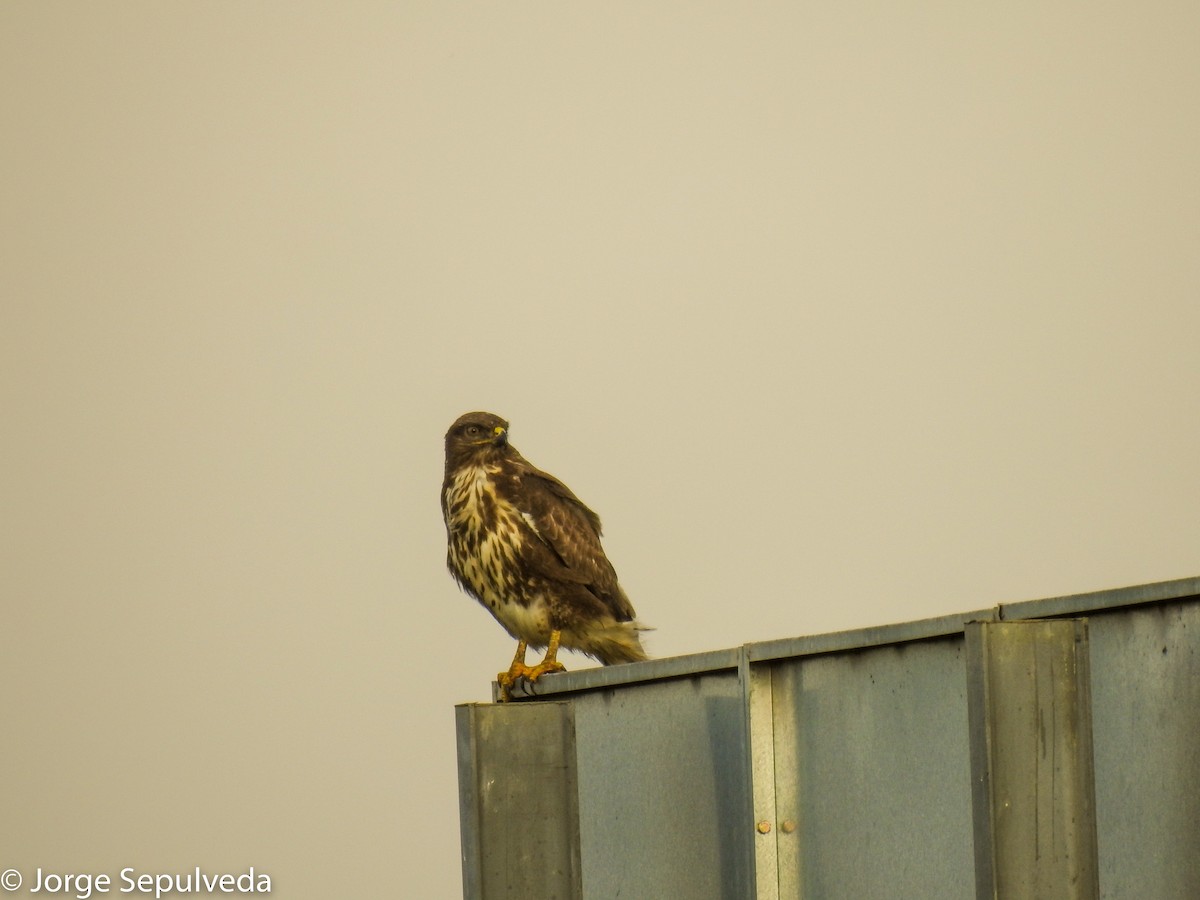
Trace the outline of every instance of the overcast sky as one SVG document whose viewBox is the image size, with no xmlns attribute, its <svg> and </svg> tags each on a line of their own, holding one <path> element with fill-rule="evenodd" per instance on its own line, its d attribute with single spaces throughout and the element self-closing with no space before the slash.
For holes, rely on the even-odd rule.
<svg viewBox="0 0 1200 900">
<path fill-rule="evenodd" d="M 439 506 L 443 432 L 462 411 L 484 408 L 510 419 L 512 443 L 601 513 L 607 549 L 660 657 L 1198 574 L 1200 254 L 1200 8 L 1194 2 L 951 4 L 112 2 L 8 2 L 0 6 L 0 388 L 3 392 L 0 709 L 3 868 L 32 870 L 269 872 L 277 897 L 459 896 L 453 704 L 485 699 L 514 642 L 448 578 Z"/>
</svg>

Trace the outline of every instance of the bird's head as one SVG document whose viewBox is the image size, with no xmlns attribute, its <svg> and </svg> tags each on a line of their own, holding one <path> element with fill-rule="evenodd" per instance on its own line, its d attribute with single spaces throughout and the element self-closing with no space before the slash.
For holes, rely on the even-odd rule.
<svg viewBox="0 0 1200 900">
<path fill-rule="evenodd" d="M 470 412 L 461 416 L 455 421 L 446 434 L 445 443 L 447 467 L 456 465 L 475 457 L 488 455 L 493 452 L 501 450 L 507 446 L 508 432 L 508 422 L 500 417 L 486 412 Z"/>
</svg>

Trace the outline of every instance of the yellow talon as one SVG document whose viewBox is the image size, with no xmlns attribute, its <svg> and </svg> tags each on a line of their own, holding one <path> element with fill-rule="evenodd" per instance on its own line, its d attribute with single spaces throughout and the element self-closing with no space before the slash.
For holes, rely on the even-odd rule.
<svg viewBox="0 0 1200 900">
<path fill-rule="evenodd" d="M 510 690 L 518 678 L 523 677 L 534 683 L 544 674 L 565 671 L 565 666 L 556 659 L 561 637 L 560 630 L 552 630 L 544 659 L 533 667 L 526 665 L 525 658 L 528 642 L 519 639 L 516 653 L 509 669 L 497 675 L 497 681 L 501 687 L 501 702 L 511 700 Z"/>
</svg>

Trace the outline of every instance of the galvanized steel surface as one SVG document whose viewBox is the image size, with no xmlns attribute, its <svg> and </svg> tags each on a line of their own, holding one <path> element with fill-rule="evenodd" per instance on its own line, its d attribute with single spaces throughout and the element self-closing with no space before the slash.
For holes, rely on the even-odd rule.
<svg viewBox="0 0 1200 900">
<path fill-rule="evenodd" d="M 1094 749 L 1101 897 L 1125 900 L 1193 900 L 1200 897 L 1200 596 L 1185 600 L 1114 610 L 1090 616 Z"/>
<path fill-rule="evenodd" d="M 583 885 L 586 898 L 685 898 L 699 900 L 743 900 L 751 873 L 748 778 L 743 755 L 745 725 L 740 684 L 735 671 L 584 693 L 575 698 Z"/>
<path fill-rule="evenodd" d="M 575 714 L 581 868 L 585 898 L 689 898 L 972 898 L 975 894 L 971 785 L 964 630 L 968 622 L 1087 615 L 1091 640 L 1094 760 L 1101 897 L 1117 900 L 1200 898 L 1200 578 L 999 607 L 919 622 L 748 645 L 736 649 L 548 676 L 526 693 L 571 702 Z"/>
<path fill-rule="evenodd" d="M 972 896 L 971 797 L 961 639 L 941 638 L 922 642 L 873 647 L 865 650 L 778 661 L 771 664 L 775 743 L 776 824 L 796 822 L 795 830 L 777 829 L 779 896 L 823 898 L 913 897 L 964 900 Z"/>
<path fill-rule="evenodd" d="M 552 703 L 502 706 L 470 704 L 456 708 L 458 744 L 464 895 L 479 900 L 525 900 L 534 896 L 548 900 L 578 900 L 582 896 L 578 861 L 580 857 L 573 703 Z"/>
<path fill-rule="evenodd" d="M 1083 619 L 1047 619 L 968 624 L 966 635 L 968 696 L 970 723 L 977 897 L 981 900 L 1040 900 L 1095 900 L 1099 897 L 1087 625 Z"/>
</svg>

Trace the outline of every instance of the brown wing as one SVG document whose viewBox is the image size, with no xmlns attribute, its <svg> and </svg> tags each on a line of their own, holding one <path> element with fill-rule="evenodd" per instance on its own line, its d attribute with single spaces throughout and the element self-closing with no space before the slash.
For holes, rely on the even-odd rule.
<svg viewBox="0 0 1200 900">
<path fill-rule="evenodd" d="M 525 517 L 525 524 L 538 539 L 525 556 L 526 565 L 544 577 L 583 585 L 600 601 L 619 622 L 634 619 L 634 610 L 619 584 L 615 570 L 607 558 L 600 542 L 601 524 L 598 515 L 579 500 L 567 486 L 553 476 L 534 467 L 522 458 L 511 459 L 510 499 Z"/>
</svg>

